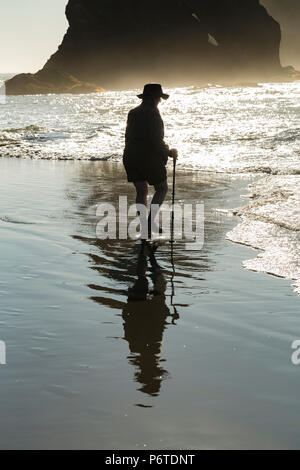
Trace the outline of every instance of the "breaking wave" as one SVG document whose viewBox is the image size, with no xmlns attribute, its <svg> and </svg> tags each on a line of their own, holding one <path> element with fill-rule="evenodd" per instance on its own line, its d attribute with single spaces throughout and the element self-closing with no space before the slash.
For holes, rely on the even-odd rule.
<svg viewBox="0 0 300 470">
<path fill-rule="evenodd" d="M 243 266 L 248 269 L 259 272 L 263 272 L 294 281 L 295 290 L 300 296 L 300 180 L 298 176 L 288 176 L 266 177 L 250 186 L 251 191 L 249 204 L 232 212 L 242 217 L 242 222 L 226 235 L 229 240 L 249 246 L 262 251 L 254 258 L 244 262 Z"/>
</svg>

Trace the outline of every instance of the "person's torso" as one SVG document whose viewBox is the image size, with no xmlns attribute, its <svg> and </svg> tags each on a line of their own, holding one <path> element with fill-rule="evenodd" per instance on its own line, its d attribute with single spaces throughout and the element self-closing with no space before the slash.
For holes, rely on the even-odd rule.
<svg viewBox="0 0 300 470">
<path fill-rule="evenodd" d="M 128 116 L 128 120 L 126 134 L 126 138 L 125 155 L 129 155 L 133 156 L 136 154 L 152 154 L 154 158 L 161 156 L 161 145 L 163 144 L 164 136 L 164 125 L 158 109 L 156 107 L 142 104 L 140 106 L 131 110 Z"/>
</svg>

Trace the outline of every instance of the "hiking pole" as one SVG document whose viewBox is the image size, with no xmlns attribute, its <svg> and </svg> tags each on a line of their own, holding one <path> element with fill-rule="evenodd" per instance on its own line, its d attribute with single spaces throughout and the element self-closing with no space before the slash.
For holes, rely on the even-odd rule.
<svg viewBox="0 0 300 470">
<path fill-rule="evenodd" d="M 170 243 L 173 244 L 174 242 L 174 211 L 175 197 L 175 193 L 176 175 L 176 158 L 174 158 L 173 161 L 173 178 L 172 197 L 172 206 L 171 225 L 171 236 Z"/>
</svg>

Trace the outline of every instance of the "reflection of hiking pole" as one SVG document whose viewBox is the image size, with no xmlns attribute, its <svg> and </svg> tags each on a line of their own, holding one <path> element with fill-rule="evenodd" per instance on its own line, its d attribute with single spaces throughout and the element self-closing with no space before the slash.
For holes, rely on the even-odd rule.
<svg viewBox="0 0 300 470">
<path fill-rule="evenodd" d="M 175 197 L 175 193 L 176 175 L 176 160 L 174 157 L 173 162 L 173 178 L 172 197 L 172 206 L 171 225 L 171 236 L 170 243 L 173 244 L 174 242 L 174 211 Z"/>
<path fill-rule="evenodd" d="M 172 320 L 172 324 L 176 324 L 175 320 L 179 319 L 179 315 L 177 311 L 175 304 L 174 306 L 175 290 L 175 285 L 174 280 L 176 273 L 175 269 L 174 256 L 174 236 L 173 239 L 173 243 L 171 240 L 171 264 L 172 268 L 171 283 L 171 291 L 170 302 L 174 312 L 175 313 L 171 314 Z M 174 165 L 174 169 L 175 171 L 176 162 L 175 160 Z"/>
<path fill-rule="evenodd" d="M 172 267 L 171 286 L 171 306 L 172 306 L 174 310 L 174 314 L 170 316 L 172 316 L 172 323 L 176 324 L 175 323 L 175 320 L 179 318 L 176 307 L 173 305 L 173 301 L 175 296 L 175 291 L 174 278 L 176 273 L 175 269 L 174 258 L 174 223 L 175 213 L 174 209 L 175 199 L 176 175 L 176 160 L 174 157 L 173 164 L 173 176 L 172 199 L 172 204 L 171 227 L 171 237 L 170 241 L 171 245 L 171 263 Z"/>
</svg>

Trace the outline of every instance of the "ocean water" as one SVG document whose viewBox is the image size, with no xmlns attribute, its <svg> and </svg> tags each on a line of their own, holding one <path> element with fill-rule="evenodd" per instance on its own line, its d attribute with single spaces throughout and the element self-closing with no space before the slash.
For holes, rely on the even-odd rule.
<svg viewBox="0 0 300 470">
<path fill-rule="evenodd" d="M 300 85 L 299 81 L 291 83 L 263 83 L 248 87 L 232 87 L 208 86 L 204 88 L 187 87 L 168 90 L 171 96 L 169 101 L 160 105 L 166 128 L 166 141 L 178 148 L 180 157 L 177 169 L 218 173 L 225 173 L 233 178 L 242 174 L 253 179 L 244 201 L 244 207 L 233 211 L 241 216 L 241 223 L 226 235 L 228 239 L 261 250 L 257 256 L 244 262 L 244 268 L 267 273 L 292 280 L 294 288 L 300 295 L 300 269 L 299 265 L 300 245 L 300 106 L 299 101 Z M 136 90 L 77 96 L 63 95 L 29 96 L 7 97 L 6 104 L 0 105 L 0 156 L 23 158 L 55 160 L 89 160 L 120 161 L 123 147 L 126 118 L 129 109 L 139 104 Z"/>
</svg>

